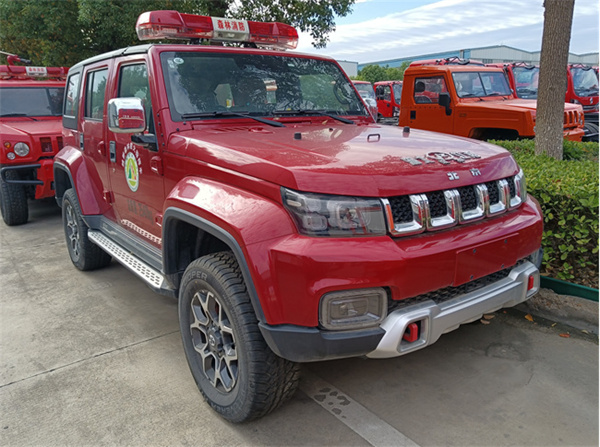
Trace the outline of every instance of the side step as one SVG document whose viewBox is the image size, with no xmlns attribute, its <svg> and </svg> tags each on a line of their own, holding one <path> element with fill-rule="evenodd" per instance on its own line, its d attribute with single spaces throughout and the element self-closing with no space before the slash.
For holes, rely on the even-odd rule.
<svg viewBox="0 0 600 447">
<path fill-rule="evenodd" d="M 113 257 L 120 263 L 142 279 L 152 289 L 158 293 L 174 297 L 176 296 L 174 290 L 169 288 L 163 274 L 158 271 L 143 261 L 126 250 L 99 231 L 90 229 L 88 232 L 88 237 L 91 241 Z"/>
</svg>

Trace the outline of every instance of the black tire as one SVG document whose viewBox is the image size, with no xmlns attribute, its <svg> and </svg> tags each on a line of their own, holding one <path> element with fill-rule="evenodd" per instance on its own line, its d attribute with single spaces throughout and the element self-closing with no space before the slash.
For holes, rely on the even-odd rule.
<svg viewBox="0 0 600 447">
<path fill-rule="evenodd" d="M 81 210 L 74 189 L 69 189 L 64 194 L 62 204 L 62 211 L 63 223 L 67 246 L 72 263 L 79 269 L 83 271 L 91 270 L 101 268 L 109 264 L 112 257 L 88 239 L 88 228 L 81 216 Z"/>
<path fill-rule="evenodd" d="M 254 310 L 251 304 L 241 272 L 234 256 L 229 252 L 220 252 L 203 257 L 192 262 L 184 272 L 179 297 L 179 318 L 184 349 L 190 369 L 199 389 L 210 406 L 224 418 L 235 423 L 247 421 L 266 415 L 292 397 L 298 386 L 300 365 L 279 357 L 270 350 L 260 332 Z"/>
<path fill-rule="evenodd" d="M 27 195 L 23 185 L 6 183 L 4 180 L 0 179 L 0 209 L 4 222 L 9 226 L 14 226 L 24 224 L 28 221 L 28 208 Z M 13 170 L 9 170 L 4 173 L 7 180 L 18 180 L 19 176 L 17 172 Z"/>
<path fill-rule="evenodd" d="M 584 128 L 586 132 L 586 136 L 584 137 L 584 141 L 588 141 L 597 142 L 599 141 L 599 137 L 598 134 L 599 128 L 598 124 L 597 124 L 589 122 L 584 124 Z M 591 137 L 587 137 L 588 134 L 595 134 L 595 136 Z"/>
</svg>

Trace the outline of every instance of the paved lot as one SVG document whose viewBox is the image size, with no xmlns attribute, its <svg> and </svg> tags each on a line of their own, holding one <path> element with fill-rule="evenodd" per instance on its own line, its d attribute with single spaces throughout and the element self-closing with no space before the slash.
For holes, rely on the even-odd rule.
<svg viewBox="0 0 600 447">
<path fill-rule="evenodd" d="M 280 410 L 256 422 L 236 426 L 223 421 L 203 401 L 187 368 L 178 331 L 176 302 L 152 293 L 144 284 L 117 263 L 97 272 L 81 273 L 72 266 L 67 255 L 59 212 L 53 201 L 34 204 L 28 225 L 8 228 L 0 221 L 0 445 L 274 445 L 329 445 L 352 446 L 383 445 L 598 445 L 598 340 L 579 331 L 542 321 L 529 322 L 518 311 L 498 312 L 489 324 L 472 323 L 444 336 L 434 346 L 410 355 L 390 360 L 352 359 L 306 365 L 300 392 Z M 570 338 L 560 337 L 570 331 Z"/>
</svg>

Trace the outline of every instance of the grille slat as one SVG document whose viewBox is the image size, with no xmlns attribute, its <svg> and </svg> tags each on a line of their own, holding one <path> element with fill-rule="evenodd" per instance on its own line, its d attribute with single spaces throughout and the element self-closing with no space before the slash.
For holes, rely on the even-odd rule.
<svg viewBox="0 0 600 447">
<path fill-rule="evenodd" d="M 518 175 L 494 181 L 451 189 L 434 191 L 418 194 L 391 197 L 384 200 L 389 218 L 393 218 L 394 226 L 391 232 L 394 236 L 417 234 L 426 230 L 430 231 L 439 230 L 497 215 L 520 205 L 523 201 L 525 196 L 522 173 Z"/>
</svg>

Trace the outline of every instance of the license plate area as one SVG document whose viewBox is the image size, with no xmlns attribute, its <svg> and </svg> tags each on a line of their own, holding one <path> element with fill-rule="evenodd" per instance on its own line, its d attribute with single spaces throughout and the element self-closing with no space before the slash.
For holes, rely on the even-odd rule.
<svg viewBox="0 0 600 447">
<path fill-rule="evenodd" d="M 475 246 L 457 252 L 456 259 L 456 267 L 454 279 L 454 286 L 457 286 L 512 266 L 517 262 L 516 256 L 517 250 L 515 245 L 517 242 L 515 235 L 507 237 Z"/>
</svg>

